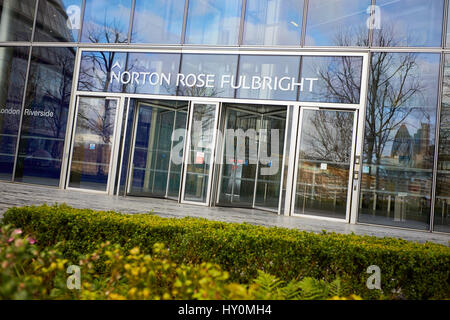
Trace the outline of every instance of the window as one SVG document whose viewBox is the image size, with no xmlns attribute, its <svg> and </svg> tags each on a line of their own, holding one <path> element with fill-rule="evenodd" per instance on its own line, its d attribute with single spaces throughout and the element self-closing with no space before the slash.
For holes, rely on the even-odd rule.
<svg viewBox="0 0 450 320">
<path fill-rule="evenodd" d="M 128 43 L 128 35 L 132 0 L 86 0 L 81 42 L 100 43 Z"/>
<path fill-rule="evenodd" d="M 175 44 L 180 43 L 183 23 L 185 4 L 185 0 L 136 0 L 133 25 L 132 40 L 131 42 L 136 43 Z"/>
<path fill-rule="evenodd" d="M 419 229 L 429 229 L 431 199 L 432 173 L 434 158 L 435 128 L 440 55 L 425 53 L 391 53 L 379 52 L 372 55 L 366 116 L 364 150 L 359 221 L 369 223 L 380 224 Z"/>
<path fill-rule="evenodd" d="M 37 0 L 24 0 L 20 1 L 14 0 L 0 0 L 0 41 L 30 41 L 33 25 L 36 1 Z"/>
<path fill-rule="evenodd" d="M 369 17 L 367 11 L 371 4 L 370 0 L 310 0 L 309 2 L 306 28 L 305 45 L 308 46 L 368 46 L 368 38 L 369 30 L 367 26 L 367 21 Z"/>
<path fill-rule="evenodd" d="M 240 64 L 238 76 L 235 82 L 237 89 L 237 98 L 291 100 L 296 100 L 298 86 L 293 83 L 298 83 L 297 79 L 299 71 L 300 56 L 265 56 L 241 55 Z"/>
<path fill-rule="evenodd" d="M 29 48 L 25 47 L 0 47 L 0 68 L 2 71 L 2 75 L 0 78 L 0 179 L 11 180 L 13 170 L 19 126 L 22 106 L 22 102 L 25 82 L 28 59 L 29 52 Z"/>
<path fill-rule="evenodd" d="M 190 44 L 230 45 L 236 45 L 238 44 L 242 5 L 242 0 L 190 0 L 186 25 L 185 43 Z"/>
<path fill-rule="evenodd" d="M 316 56 L 304 56 L 302 60 L 302 72 L 301 76 L 303 83 L 299 93 L 300 101 L 321 102 L 335 103 L 360 104 L 360 95 L 362 64 L 362 58 L 346 56 L 339 57 L 335 56 L 326 57 Z"/>
<path fill-rule="evenodd" d="M 237 67 L 237 55 L 188 54 L 184 54 L 182 58 L 182 66 L 181 73 L 185 75 L 184 85 L 180 83 L 179 90 L 179 95 L 190 96 L 227 97 L 234 97 L 234 90 L 231 86 L 231 78 L 235 78 Z M 196 75 L 195 79 L 188 74 Z M 193 86 L 192 78 L 196 82 Z"/>
<path fill-rule="evenodd" d="M 410 46 L 428 47 L 432 46 L 437 47 L 441 46 L 444 0 L 425 1 L 421 0 L 399 0 L 395 1 L 389 0 L 377 0 L 376 4 L 379 9 L 379 24 L 375 23 L 373 39 L 373 46 L 387 47 Z"/>
<path fill-rule="evenodd" d="M 302 32 L 303 8 L 303 1 L 293 0 L 247 0 L 246 6 L 243 44 L 250 45 L 284 45 L 299 46 Z"/>
<path fill-rule="evenodd" d="M 71 90 L 75 55 L 75 49 L 71 48 L 39 47 L 34 47 L 32 51 L 32 57 L 26 94 L 26 98 L 21 131 L 15 179 L 21 182 L 34 183 L 58 186 L 59 182 L 62 157 Z"/>
<path fill-rule="evenodd" d="M 78 86 L 78 90 L 84 91 L 107 92 L 122 92 L 126 82 L 131 80 L 129 72 L 123 75 L 123 82 L 121 77 L 124 72 L 127 71 L 126 58 L 127 53 L 109 51 L 95 52 L 86 51 L 82 53 Z M 113 78 L 113 75 L 117 75 L 117 78 Z"/>
<path fill-rule="evenodd" d="M 180 58 L 180 54 L 154 53 L 129 53 L 127 70 L 131 70 L 131 80 L 127 87 L 127 92 L 132 93 L 162 94 L 171 95 L 176 95 L 176 79 L 179 68 Z"/>
<path fill-rule="evenodd" d="M 35 32 L 34 41 L 51 42 L 57 41 L 60 42 L 77 42 L 79 31 L 81 27 L 81 16 L 82 0 L 64 0 L 62 1 L 52 0 L 40 1 L 37 16 L 36 28 Z"/>
</svg>

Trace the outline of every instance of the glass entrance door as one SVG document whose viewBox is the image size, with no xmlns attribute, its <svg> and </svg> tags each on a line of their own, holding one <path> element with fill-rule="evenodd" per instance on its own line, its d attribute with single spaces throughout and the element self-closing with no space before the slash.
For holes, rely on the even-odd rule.
<svg viewBox="0 0 450 320">
<path fill-rule="evenodd" d="M 187 103 L 182 101 L 147 101 L 138 103 L 138 109 L 134 129 L 134 142 L 133 146 L 131 167 L 127 194 L 137 196 L 160 197 L 165 198 L 178 199 L 181 179 L 182 159 L 184 147 L 184 133 L 186 128 L 187 114 Z M 172 139 L 175 132 L 179 133 L 179 136 L 174 136 L 174 140 Z"/>
<path fill-rule="evenodd" d="M 112 164 L 112 160 L 114 152 L 114 144 L 116 132 L 116 126 L 119 104 L 119 98 L 87 97 L 79 97 L 76 110 L 76 114 L 69 167 L 69 177 L 67 183 L 67 187 L 72 188 L 86 189 L 105 192 L 109 191 L 109 185 L 111 180 Z"/>
<path fill-rule="evenodd" d="M 187 136 L 187 146 L 184 164 L 184 181 L 182 195 L 182 202 L 188 202 L 207 205 L 209 204 L 212 175 L 212 171 L 214 160 L 215 144 L 217 132 L 218 110 L 219 103 L 208 103 L 192 102 L 190 110 L 189 130 Z"/>
<path fill-rule="evenodd" d="M 222 158 L 219 180 L 218 192 L 216 201 L 218 205 L 248 208 L 255 208 L 278 212 L 280 192 L 285 133 L 286 111 L 285 106 L 261 106 L 239 105 L 237 106 L 226 106 L 223 135 Z"/>
<path fill-rule="evenodd" d="M 292 201 L 293 215 L 299 215 L 318 216 L 348 220 L 351 203 L 351 187 L 352 183 L 354 150 L 357 117 L 355 111 L 318 109 L 314 108 L 302 108 L 300 112 L 300 136 L 298 140 L 295 182 L 295 191 Z"/>
</svg>

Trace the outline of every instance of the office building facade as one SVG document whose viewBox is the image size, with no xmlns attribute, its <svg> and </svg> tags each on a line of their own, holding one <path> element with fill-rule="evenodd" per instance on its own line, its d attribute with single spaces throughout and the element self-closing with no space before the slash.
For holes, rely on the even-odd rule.
<svg viewBox="0 0 450 320">
<path fill-rule="evenodd" d="M 449 0 L 50 0 L 0 0 L 0 180 L 123 196 L 155 197 L 199 205 L 250 208 L 274 214 L 388 226 L 436 232 L 450 233 L 450 49 Z"/>
</svg>

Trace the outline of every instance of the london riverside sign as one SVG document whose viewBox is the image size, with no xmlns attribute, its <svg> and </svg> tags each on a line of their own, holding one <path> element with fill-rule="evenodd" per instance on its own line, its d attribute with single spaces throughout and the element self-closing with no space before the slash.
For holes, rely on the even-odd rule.
<svg viewBox="0 0 450 320">
<path fill-rule="evenodd" d="M 318 78 L 301 78 L 299 82 L 296 77 L 282 76 L 284 77 L 258 76 L 251 76 L 241 75 L 237 77 L 230 74 L 224 74 L 220 75 L 203 73 L 197 74 L 192 73 L 186 74 L 182 73 L 172 74 L 174 73 L 154 72 L 123 71 L 118 61 L 112 67 L 110 83 L 118 83 L 126 85 L 143 86 L 147 85 L 154 86 L 176 86 L 204 88 L 218 88 L 223 89 L 228 86 L 234 89 L 270 90 L 293 91 L 300 87 L 300 91 L 308 90 L 310 92 L 314 90 L 314 85 Z"/>
</svg>

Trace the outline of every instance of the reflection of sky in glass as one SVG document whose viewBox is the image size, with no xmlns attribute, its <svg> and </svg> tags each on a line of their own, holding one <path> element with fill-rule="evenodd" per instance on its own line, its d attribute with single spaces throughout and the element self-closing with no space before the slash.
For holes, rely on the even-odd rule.
<svg viewBox="0 0 450 320">
<path fill-rule="evenodd" d="M 214 88 L 198 89 L 192 88 L 184 88 L 180 86 L 179 90 L 181 94 L 191 96 L 193 95 L 221 97 L 234 97 L 234 91 L 229 84 L 225 84 L 223 89 L 221 86 L 221 79 L 224 74 L 228 75 L 235 76 L 237 68 L 237 55 L 216 55 L 194 54 L 183 54 L 182 67 L 181 72 L 186 75 L 191 73 L 196 74 L 210 74 L 215 76 Z"/>
<path fill-rule="evenodd" d="M 303 91 L 300 92 L 300 101 L 329 102 L 353 104 L 359 104 L 362 66 L 362 57 L 336 57 L 304 56 L 302 63 L 302 72 L 301 77 L 305 78 L 304 83 Z M 312 92 L 309 91 L 309 81 L 306 81 L 306 78 L 317 78 L 318 80 L 314 82 L 314 86 Z"/>
<path fill-rule="evenodd" d="M 71 30 L 73 41 L 78 41 L 78 35 L 81 28 L 81 16 L 82 0 L 63 0 L 62 3 L 64 7 L 65 8 L 63 8 L 67 15 L 67 19 L 66 24 L 70 31 Z"/>
<path fill-rule="evenodd" d="M 369 17 L 366 11 L 371 4 L 371 0 L 310 0 L 308 10 L 305 45 L 310 46 L 367 46 L 368 30 L 366 22 Z"/>
<path fill-rule="evenodd" d="M 192 44 L 230 45 L 237 45 L 239 32 L 242 4 L 242 0 L 190 0 L 186 28 L 185 43 Z"/>
<path fill-rule="evenodd" d="M 253 76 L 266 77 L 270 77 L 274 80 L 277 76 L 279 80 L 283 77 L 287 77 L 297 79 L 299 70 L 300 57 L 296 56 L 264 56 L 242 55 L 240 61 L 240 65 L 238 77 L 245 77 L 246 83 L 245 85 L 248 86 Z M 270 90 L 267 85 L 266 88 L 258 90 L 244 89 L 242 88 L 237 90 L 237 98 L 265 99 L 296 100 L 297 90 L 281 91 L 283 90 Z"/>
<path fill-rule="evenodd" d="M 302 30 L 303 4 L 303 0 L 269 0 L 265 1 L 257 0 L 247 0 L 245 18 L 244 34 L 243 43 L 249 45 L 300 45 L 301 34 Z"/>
<path fill-rule="evenodd" d="M 123 43 L 127 41 L 132 0 L 86 0 L 84 19 L 81 41 L 83 42 L 104 43 Z"/>
<path fill-rule="evenodd" d="M 380 8 L 381 20 L 381 30 L 374 30 L 374 46 L 380 46 L 380 37 L 382 34 L 384 38 L 393 40 L 389 46 L 441 46 L 442 23 L 443 17 L 443 0 L 424 1 L 422 0 L 377 0 L 377 4 Z"/>
<path fill-rule="evenodd" d="M 81 16 L 82 0 L 63 0 L 55 1 L 39 2 L 38 12 L 36 26 L 35 37 L 34 41 L 51 42 L 57 41 L 60 42 L 77 42 L 80 28 L 81 26 Z"/>
<path fill-rule="evenodd" d="M 179 54 L 151 53 L 130 53 L 128 59 L 128 66 L 127 70 L 130 72 L 147 72 L 151 73 L 164 74 L 171 77 L 171 84 L 169 87 L 166 82 L 162 82 L 164 85 L 153 85 L 148 82 L 148 77 L 147 77 L 145 86 L 143 83 L 142 76 L 138 80 L 140 81 L 139 85 L 135 83 L 128 85 L 127 92 L 132 93 L 163 94 L 175 95 L 176 91 L 175 82 L 176 84 L 176 75 L 179 69 L 180 56 Z M 158 83 L 156 76 L 152 76 L 153 83 Z"/>
<path fill-rule="evenodd" d="M 132 42 L 137 43 L 178 44 L 181 40 L 181 36 L 184 13 L 185 0 L 136 0 L 133 27 Z"/>
</svg>

